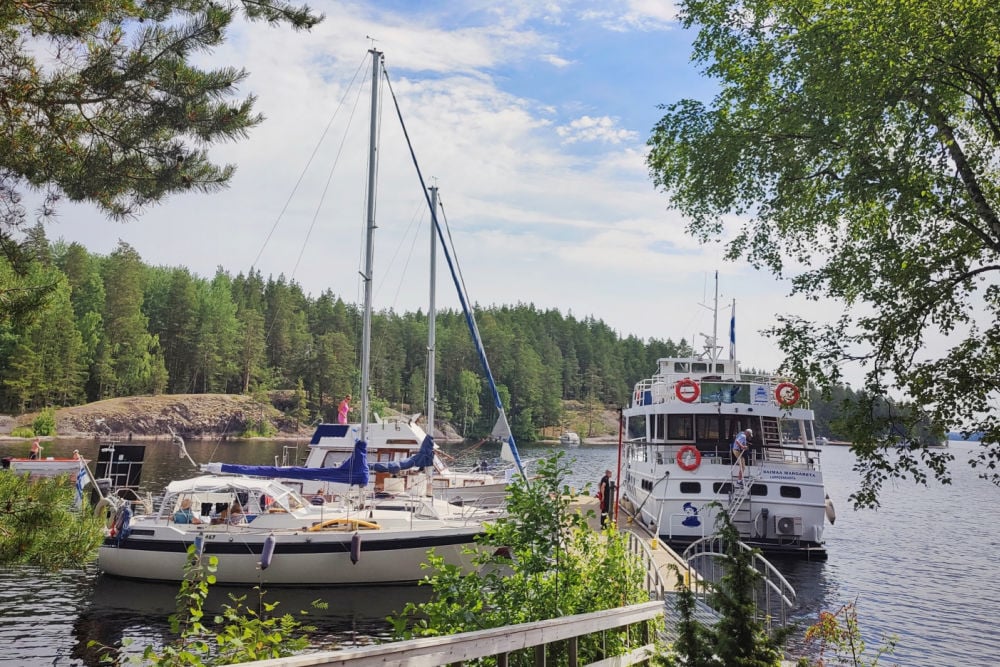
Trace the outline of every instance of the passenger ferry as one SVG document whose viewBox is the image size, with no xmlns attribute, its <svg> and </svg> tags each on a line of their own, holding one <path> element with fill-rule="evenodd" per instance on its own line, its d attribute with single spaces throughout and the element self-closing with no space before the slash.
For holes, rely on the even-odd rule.
<svg viewBox="0 0 1000 667">
<path fill-rule="evenodd" d="M 677 550 L 716 532 L 716 520 L 722 510 L 728 511 L 744 542 L 769 554 L 794 554 L 821 561 L 827 557 L 823 541 L 824 523 L 829 513 L 820 463 L 820 451 L 814 429 L 814 416 L 801 389 L 786 378 L 742 373 L 733 353 L 724 360 L 713 333 L 701 355 L 659 359 L 655 374 L 635 384 L 631 403 L 623 412 L 627 432 L 619 506 Z M 741 485 L 739 462 L 731 447 L 738 433 L 752 430 L 742 456 L 745 468 Z"/>
</svg>

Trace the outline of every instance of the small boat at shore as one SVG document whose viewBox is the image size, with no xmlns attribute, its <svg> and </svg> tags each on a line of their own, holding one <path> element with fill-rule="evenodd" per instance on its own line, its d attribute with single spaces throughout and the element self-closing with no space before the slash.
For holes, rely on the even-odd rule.
<svg viewBox="0 0 1000 667">
<path fill-rule="evenodd" d="M 560 445 L 570 447 L 578 447 L 581 443 L 580 437 L 576 432 L 570 431 L 566 431 L 560 435 L 559 441 Z"/>
<path fill-rule="evenodd" d="M 78 455 L 70 458 L 60 457 L 45 457 L 36 459 L 20 457 L 5 457 L 0 460 L 3 469 L 7 469 L 16 474 L 28 474 L 31 478 L 54 477 L 61 475 L 77 475 L 85 463 Z"/>
</svg>

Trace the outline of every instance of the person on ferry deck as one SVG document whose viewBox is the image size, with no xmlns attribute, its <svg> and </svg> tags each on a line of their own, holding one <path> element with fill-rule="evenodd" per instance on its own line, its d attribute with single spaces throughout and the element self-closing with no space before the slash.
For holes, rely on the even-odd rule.
<svg viewBox="0 0 1000 667">
<path fill-rule="evenodd" d="M 732 452 L 739 467 L 739 473 L 737 485 L 742 487 L 746 464 L 744 460 L 744 456 L 749 447 L 749 439 L 753 437 L 753 430 L 748 428 L 738 433 L 737 434 L 732 445 Z"/>
<path fill-rule="evenodd" d="M 42 450 L 39 439 L 35 438 L 32 444 L 29 456 L 29 460 L 37 460 L 41 458 L 41 454 Z"/>
</svg>

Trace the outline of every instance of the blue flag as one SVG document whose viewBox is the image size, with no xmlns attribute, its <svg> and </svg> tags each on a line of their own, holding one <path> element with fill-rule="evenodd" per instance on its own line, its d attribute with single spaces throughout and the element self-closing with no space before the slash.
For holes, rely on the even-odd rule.
<svg viewBox="0 0 1000 667">
<path fill-rule="evenodd" d="M 732 312 L 730 326 L 730 359 L 735 361 L 735 299 L 732 305 Z"/>
</svg>

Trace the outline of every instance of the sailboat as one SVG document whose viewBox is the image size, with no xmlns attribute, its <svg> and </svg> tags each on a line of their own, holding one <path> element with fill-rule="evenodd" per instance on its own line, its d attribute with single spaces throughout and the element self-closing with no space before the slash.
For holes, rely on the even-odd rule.
<svg viewBox="0 0 1000 667">
<path fill-rule="evenodd" d="M 183 577 L 188 548 L 218 558 L 217 579 L 221 584 L 265 583 L 279 585 L 347 585 L 416 582 L 427 573 L 421 567 L 431 546 L 450 564 L 466 567 L 471 559 L 465 550 L 483 530 L 483 522 L 497 514 L 476 508 L 459 506 L 426 494 L 424 487 L 399 485 L 398 492 L 375 498 L 370 480 L 384 474 L 382 492 L 402 467 L 403 460 L 370 461 L 369 439 L 376 438 L 380 446 L 413 437 L 420 445 L 407 462 L 412 467 L 434 468 L 434 442 L 414 423 L 369 422 L 369 394 L 375 175 L 379 84 L 382 73 L 382 53 L 372 48 L 371 113 L 361 387 L 361 420 L 359 424 L 321 424 L 311 443 L 312 452 L 323 452 L 321 465 L 291 466 L 240 466 L 216 462 L 203 467 L 210 474 L 169 484 L 157 511 L 134 517 L 129 506 L 119 506 L 109 521 L 109 532 L 99 551 L 99 567 L 107 574 L 138 579 L 176 581 Z M 294 486 L 312 483 L 339 493 L 323 493 L 317 506 Z M 351 442 L 346 456 L 323 446 L 338 439 Z M 481 349 L 474 324 L 470 325 Z"/>
</svg>

